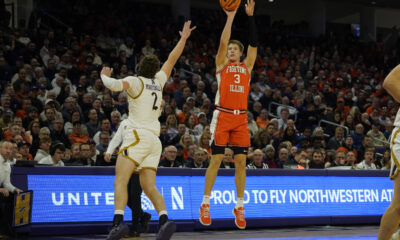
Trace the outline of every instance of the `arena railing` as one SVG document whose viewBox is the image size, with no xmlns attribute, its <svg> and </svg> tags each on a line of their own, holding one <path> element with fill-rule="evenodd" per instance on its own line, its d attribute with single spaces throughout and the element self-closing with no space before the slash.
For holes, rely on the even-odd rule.
<svg viewBox="0 0 400 240">
<path fill-rule="evenodd" d="M 343 128 L 346 132 L 346 136 L 347 135 L 349 134 L 349 130 L 348 127 L 347 127 L 343 125 L 338 124 L 330 121 L 324 120 L 320 120 L 318 124 L 319 127 L 321 127 L 321 123 L 325 123 L 325 124 L 334 126 Z"/>
<path fill-rule="evenodd" d="M 268 112 L 269 116 L 271 116 L 275 118 L 279 118 L 278 114 L 274 114 L 273 112 L 277 112 L 276 111 L 281 105 L 284 109 L 285 108 L 289 109 L 289 113 L 294 110 L 295 114 L 290 114 L 290 116 L 294 116 L 294 120 L 295 122 L 297 121 L 297 117 L 298 113 L 297 109 L 291 106 L 286 105 L 275 102 L 270 102 L 268 106 Z M 273 109 L 273 106 L 277 106 L 275 107 Z"/>
</svg>

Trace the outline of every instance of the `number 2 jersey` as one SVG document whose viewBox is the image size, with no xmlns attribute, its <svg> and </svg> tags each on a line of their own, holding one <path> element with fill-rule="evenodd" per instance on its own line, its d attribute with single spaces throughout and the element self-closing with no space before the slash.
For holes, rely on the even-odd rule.
<svg viewBox="0 0 400 240">
<path fill-rule="evenodd" d="M 218 84 L 218 89 L 215 100 L 215 105 L 225 108 L 233 110 L 247 110 L 247 104 L 250 85 L 250 74 L 246 66 L 243 62 L 237 64 L 228 62 L 223 69 L 217 72 L 216 76 Z"/>
<path fill-rule="evenodd" d="M 158 119 L 160 115 L 161 111 L 162 91 L 165 84 L 167 80 L 167 76 L 163 71 L 159 71 L 155 76 L 154 79 L 145 78 L 140 76 L 136 77 L 130 76 L 123 79 L 129 83 L 130 87 L 126 92 L 128 96 L 129 110 L 129 116 L 128 118 L 131 124 L 130 125 L 137 129 L 145 129 L 150 131 L 159 137 L 160 131 L 160 123 Z"/>
</svg>

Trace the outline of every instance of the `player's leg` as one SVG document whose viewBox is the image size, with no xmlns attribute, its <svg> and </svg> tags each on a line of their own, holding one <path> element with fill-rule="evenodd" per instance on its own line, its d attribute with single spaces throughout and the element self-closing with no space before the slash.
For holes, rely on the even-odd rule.
<svg viewBox="0 0 400 240">
<path fill-rule="evenodd" d="M 140 176 L 140 180 L 141 186 L 144 192 L 149 198 L 153 204 L 159 216 L 159 230 L 156 239 L 164 240 L 169 239 L 176 230 L 176 226 L 174 222 L 169 221 L 164 199 L 158 190 L 156 186 L 156 172 L 159 162 L 161 154 L 162 148 L 161 142 L 157 136 L 151 134 L 151 138 L 149 150 L 150 150 L 148 155 L 141 163 L 139 172 Z"/>
<path fill-rule="evenodd" d="M 206 172 L 205 178 L 204 193 L 202 203 L 200 207 L 200 216 L 199 220 L 201 224 L 207 226 L 211 224 L 211 220 L 209 212 L 210 202 L 210 198 L 211 192 L 217 176 L 220 165 L 224 155 L 225 147 L 228 141 L 229 135 L 229 129 L 226 122 L 224 123 L 225 119 L 221 119 L 224 117 L 223 113 L 219 113 L 216 111 L 213 116 L 213 119 L 211 125 L 211 132 L 213 133 L 211 142 L 212 154 L 210 162 Z"/>
<path fill-rule="evenodd" d="M 246 179 L 246 155 L 241 153 L 239 154 L 235 154 L 234 160 L 235 164 L 235 180 L 237 199 L 237 203 L 234 209 L 233 208 L 233 213 L 235 217 L 235 223 L 237 227 L 241 229 L 245 229 L 246 225 L 246 222 L 244 216 L 244 207 L 243 203 L 244 199 L 244 194 Z M 238 148 L 241 149 L 243 148 Z"/>
<path fill-rule="evenodd" d="M 235 218 L 235 223 L 238 228 L 243 229 L 246 227 L 246 222 L 244 216 L 244 208 L 243 204 L 246 179 L 246 160 L 248 148 L 250 144 L 250 138 L 249 131 L 247 127 L 247 122 L 246 115 L 242 115 L 237 117 L 237 121 L 238 127 L 232 133 L 229 140 L 232 146 L 234 152 L 235 172 L 235 180 L 237 199 L 237 203 L 233 211 Z"/>
<path fill-rule="evenodd" d="M 159 216 L 159 231 L 157 235 L 157 239 L 169 239 L 175 231 L 176 229 L 175 223 L 171 221 L 168 221 L 168 215 L 167 213 L 164 199 L 156 187 L 155 181 L 156 175 L 156 170 L 147 168 L 142 168 L 140 172 L 140 180 L 142 188 L 144 192 L 149 198 L 153 204 Z"/>
<path fill-rule="evenodd" d="M 200 215 L 199 220 L 201 224 L 207 226 L 211 225 L 211 219 L 209 211 L 210 205 L 210 195 L 217 176 L 220 165 L 223 158 L 224 147 L 220 147 L 213 145 L 212 150 L 213 154 L 211 157 L 210 163 L 207 169 L 205 176 L 205 180 L 204 193 L 202 203 L 200 207 Z"/>
<path fill-rule="evenodd" d="M 390 178 L 394 180 L 394 189 L 392 202 L 382 217 L 379 232 L 378 239 L 381 240 L 391 239 L 392 235 L 398 227 L 400 223 L 400 177 L 399 170 L 398 165 L 399 167 L 400 151 L 400 137 L 399 132 L 400 130 L 397 126 L 392 132 L 390 149 L 391 147 L 391 161 Z"/>
<path fill-rule="evenodd" d="M 142 214 L 140 197 L 141 199 L 141 189 L 139 180 L 139 176 L 137 173 L 133 173 L 129 181 L 128 188 L 128 206 L 131 208 L 132 212 L 132 225 L 130 229 L 130 233 L 129 236 L 132 237 L 139 237 L 140 235 L 138 228 L 139 220 Z M 139 185 L 140 191 L 138 188 Z"/>
<path fill-rule="evenodd" d="M 135 173 L 132 175 L 134 179 L 131 183 L 132 200 L 133 210 L 132 224 L 133 226 L 137 226 L 140 221 L 141 226 L 140 233 L 147 232 L 148 232 L 149 228 L 148 224 L 151 218 L 151 214 L 148 213 L 143 211 L 141 203 L 141 196 L 143 191 L 141 187 L 140 182 L 139 173 Z"/>
<path fill-rule="evenodd" d="M 400 195 L 399 197 L 400 191 L 400 176 L 399 174 L 395 177 L 394 182 L 394 189 L 392 202 L 382 217 L 379 231 L 378 240 L 386 240 L 391 239 L 393 233 L 398 229 L 400 222 Z"/>
<path fill-rule="evenodd" d="M 135 170 L 136 166 L 134 162 L 120 154 L 118 157 L 116 167 L 116 176 L 114 182 L 114 209 L 115 209 L 113 221 L 113 226 L 108 236 L 108 240 L 120 239 L 124 235 L 130 231 L 126 225 L 122 224 L 123 220 L 124 210 L 126 206 L 128 198 L 128 193 L 127 189 L 128 183 L 133 171 Z"/>
</svg>

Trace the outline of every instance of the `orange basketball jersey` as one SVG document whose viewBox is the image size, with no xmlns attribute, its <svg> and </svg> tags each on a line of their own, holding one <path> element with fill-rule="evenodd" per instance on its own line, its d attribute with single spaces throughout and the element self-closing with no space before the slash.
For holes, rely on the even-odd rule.
<svg viewBox="0 0 400 240">
<path fill-rule="evenodd" d="M 217 72 L 216 76 L 218 84 L 218 89 L 215 100 L 215 105 L 225 108 L 235 110 L 247 110 L 247 103 L 250 85 L 250 74 L 246 66 L 243 62 L 236 64 L 229 62 L 223 69 Z"/>
</svg>

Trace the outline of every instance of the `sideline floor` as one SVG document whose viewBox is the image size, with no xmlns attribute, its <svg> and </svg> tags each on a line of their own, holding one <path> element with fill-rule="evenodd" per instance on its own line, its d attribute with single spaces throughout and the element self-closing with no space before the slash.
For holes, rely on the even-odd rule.
<svg viewBox="0 0 400 240">
<path fill-rule="evenodd" d="M 245 230 L 200 231 L 198 232 L 178 232 L 173 235 L 172 239 L 175 240 L 211 239 L 216 240 L 229 239 L 234 240 L 238 239 L 247 240 L 269 240 L 273 239 L 282 240 L 298 240 L 302 239 L 321 240 L 371 240 L 376 239 L 379 226 L 366 226 L 314 226 L 306 227 L 284 228 L 253 229 Z M 31 237 L 28 239 L 37 240 L 82 240 L 105 239 L 106 235 L 92 235 L 88 236 L 57 236 Z M 142 234 L 142 237 L 138 238 L 126 238 L 127 240 L 136 239 L 155 239 L 155 233 L 149 233 L 147 234 Z"/>
</svg>

